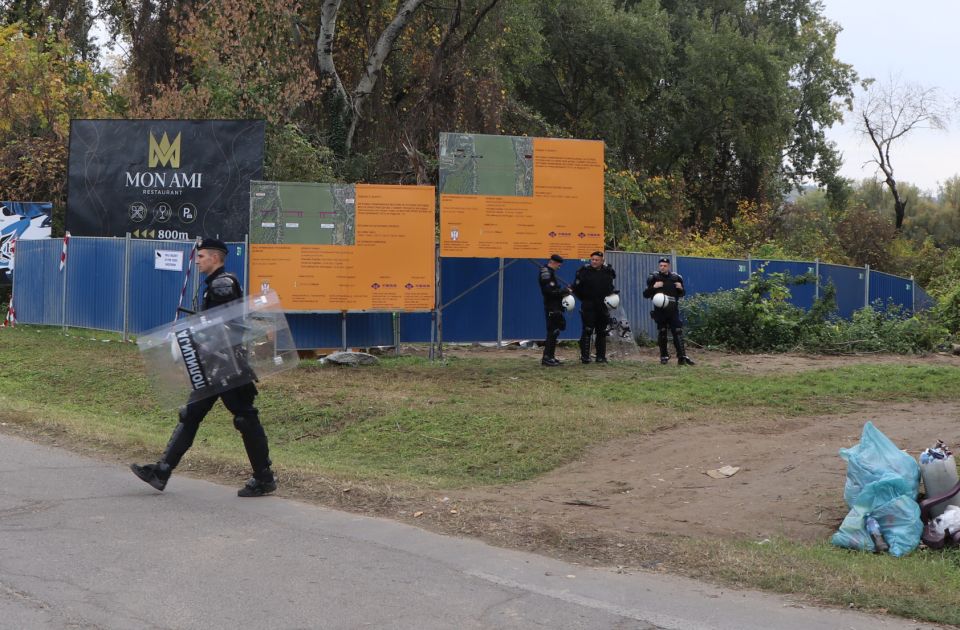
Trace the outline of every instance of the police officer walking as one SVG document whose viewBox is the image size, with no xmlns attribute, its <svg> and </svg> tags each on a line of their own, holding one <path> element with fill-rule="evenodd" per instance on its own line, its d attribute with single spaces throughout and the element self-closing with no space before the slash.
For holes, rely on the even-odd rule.
<svg viewBox="0 0 960 630">
<path fill-rule="evenodd" d="M 584 265 L 577 271 L 573 287 L 573 293 L 581 302 L 582 333 L 579 341 L 581 362 L 586 364 L 591 362 L 590 352 L 591 338 L 595 336 L 596 363 L 607 363 L 606 354 L 606 339 L 609 320 L 608 311 L 604 299 L 614 292 L 615 271 L 610 265 L 604 262 L 604 252 L 595 250 L 590 257 L 590 262 Z"/>
<path fill-rule="evenodd" d="M 271 467 L 267 437 L 259 419 L 258 410 L 253 405 L 258 392 L 252 381 L 208 397 L 198 399 L 192 396 L 179 411 L 179 422 L 174 429 L 163 455 L 157 463 L 144 465 L 132 464 L 131 468 L 136 476 L 158 490 L 163 491 L 172 472 L 192 445 L 200 424 L 219 398 L 233 415 L 234 426 L 240 432 L 254 475 L 238 493 L 239 497 L 257 497 L 273 492 L 277 486 Z M 206 275 L 202 311 L 243 297 L 243 291 L 236 276 L 225 271 L 224 263 L 228 250 L 224 242 L 214 239 L 204 239 L 197 250 L 197 269 Z"/>
<path fill-rule="evenodd" d="M 645 298 L 654 299 L 654 308 L 651 312 L 651 316 L 657 324 L 658 332 L 658 342 L 660 353 L 660 364 L 667 364 L 670 358 L 667 346 L 667 332 L 671 331 L 679 365 L 694 365 L 694 361 L 686 355 L 682 326 L 682 322 L 680 318 L 678 300 L 685 295 L 685 290 L 682 276 L 671 271 L 670 258 L 659 258 L 658 265 L 658 271 L 649 275 L 646 282 L 646 289 L 642 292 Z M 666 298 L 654 298 L 658 294 L 663 294 Z M 656 303 L 662 299 L 662 306 Z"/>
<path fill-rule="evenodd" d="M 556 272 L 565 260 L 559 255 L 554 253 L 544 266 L 539 267 L 539 284 L 543 298 L 546 324 L 546 335 L 541 365 L 548 367 L 555 367 L 562 364 L 555 356 L 555 351 L 560 332 L 566 329 L 566 321 L 564 316 L 563 299 L 570 294 L 570 289 L 562 286 L 556 276 Z"/>
</svg>

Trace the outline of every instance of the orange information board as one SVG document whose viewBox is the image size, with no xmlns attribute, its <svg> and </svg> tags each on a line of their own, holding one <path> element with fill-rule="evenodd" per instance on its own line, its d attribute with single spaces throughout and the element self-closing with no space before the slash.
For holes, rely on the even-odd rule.
<svg viewBox="0 0 960 630">
<path fill-rule="evenodd" d="M 587 258 L 592 251 L 604 249 L 604 144 L 597 141 L 444 133 L 440 141 L 440 235 L 441 257 L 547 257 L 554 252 L 571 258 Z"/>
<path fill-rule="evenodd" d="M 271 288 L 276 291 L 285 311 L 428 311 L 434 308 L 435 268 L 435 189 L 426 186 L 354 185 L 251 182 L 250 292 Z"/>
</svg>

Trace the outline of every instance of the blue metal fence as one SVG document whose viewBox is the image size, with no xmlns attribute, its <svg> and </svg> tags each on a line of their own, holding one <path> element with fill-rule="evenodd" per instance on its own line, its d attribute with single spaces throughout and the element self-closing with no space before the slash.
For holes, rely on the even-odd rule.
<svg viewBox="0 0 960 630">
<path fill-rule="evenodd" d="M 15 303 L 19 322 L 80 327 L 138 334 L 173 320 L 184 282 L 184 273 L 155 269 L 156 250 L 182 251 L 185 267 L 193 243 L 131 239 L 74 237 L 71 241 L 66 271 L 59 271 L 61 240 L 25 240 L 17 244 L 14 278 Z M 290 314 L 288 318 L 297 348 L 367 347 L 393 345 L 398 337 L 401 342 L 489 342 L 516 339 L 540 339 L 545 335 L 542 304 L 537 278 L 542 259 L 440 259 L 439 313 L 399 313 L 396 324 L 392 313 Z M 738 288 L 751 272 L 762 268 L 765 273 L 814 274 L 818 282 L 792 288 L 792 303 L 808 309 L 821 289 L 831 282 L 837 289 L 837 315 L 847 318 L 865 305 L 895 303 L 909 313 L 929 308 L 933 302 L 912 280 L 863 268 L 795 261 L 709 259 L 669 255 L 676 271 L 684 276 L 688 296 Z M 617 272 L 622 308 L 634 331 L 652 338 L 656 332 L 649 315 L 652 305 L 642 294 L 647 276 L 657 269 L 657 260 L 665 254 L 608 252 L 606 259 Z M 246 283 L 247 251 L 243 243 L 232 243 L 226 266 Z M 561 339 L 577 339 L 580 327 L 579 312 L 567 313 L 567 328 Z M 557 273 L 566 284 L 572 282 L 581 261 L 567 261 Z M 186 305 L 190 309 L 200 281 L 195 269 L 188 279 Z"/>
</svg>

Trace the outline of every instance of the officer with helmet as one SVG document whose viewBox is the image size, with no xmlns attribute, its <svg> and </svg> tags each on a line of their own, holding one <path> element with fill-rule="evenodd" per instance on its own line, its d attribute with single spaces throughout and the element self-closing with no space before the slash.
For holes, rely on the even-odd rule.
<svg viewBox="0 0 960 630">
<path fill-rule="evenodd" d="M 564 311 L 572 309 L 573 298 L 570 294 L 570 289 L 561 285 L 555 273 L 565 261 L 559 254 L 553 254 L 544 266 L 539 268 L 539 283 L 543 297 L 546 322 L 546 336 L 541 364 L 546 367 L 558 367 L 561 363 L 555 356 L 555 350 L 559 336 L 566 326 Z"/>
<path fill-rule="evenodd" d="M 591 363 L 590 351 L 591 339 L 595 336 L 596 363 L 607 363 L 606 354 L 606 345 L 607 329 L 609 322 L 608 307 L 604 300 L 609 296 L 615 294 L 614 281 L 616 274 L 612 266 L 604 262 L 604 252 L 595 250 L 590 257 L 590 261 L 578 270 L 572 287 L 574 295 L 581 300 L 582 334 L 579 342 L 581 363 Z"/>
<path fill-rule="evenodd" d="M 163 455 L 157 463 L 144 465 L 132 464 L 131 468 L 136 476 L 156 489 L 163 491 L 174 469 L 192 445 L 200 424 L 219 398 L 232 414 L 235 428 L 240 432 L 254 475 L 238 493 L 239 497 L 257 497 L 273 492 L 277 486 L 271 467 L 267 437 L 259 419 L 258 410 L 253 405 L 258 392 L 253 382 L 247 382 L 232 389 L 204 398 L 196 399 L 192 396 L 179 411 L 179 422 L 174 429 Z M 229 303 L 244 296 L 239 280 L 234 274 L 225 271 L 224 262 L 229 249 L 221 240 L 207 238 L 203 240 L 197 250 L 197 269 L 206 276 L 201 311 Z"/>
<path fill-rule="evenodd" d="M 686 356 L 681 319 L 679 313 L 678 299 L 686 295 L 682 276 L 671 271 L 670 259 L 665 257 L 658 260 L 658 271 L 648 276 L 643 296 L 653 300 L 654 308 L 651 312 L 651 316 L 657 324 L 660 355 L 660 364 L 667 364 L 670 358 L 667 346 L 667 332 L 671 330 L 679 365 L 694 365 L 693 360 Z"/>
</svg>

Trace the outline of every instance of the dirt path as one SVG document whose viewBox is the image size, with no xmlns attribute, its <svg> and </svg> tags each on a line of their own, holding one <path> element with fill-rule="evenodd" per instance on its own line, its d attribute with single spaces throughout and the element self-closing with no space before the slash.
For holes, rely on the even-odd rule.
<svg viewBox="0 0 960 630">
<path fill-rule="evenodd" d="M 740 426 L 675 428 L 593 448 L 579 461 L 567 465 L 531 482 L 467 493 L 463 497 L 487 512 L 511 512 L 534 521 L 548 522 L 561 529 L 636 534 L 701 536 L 758 540 L 778 536 L 809 542 L 827 539 L 848 511 L 842 497 L 846 467 L 837 450 L 857 444 L 864 422 L 870 420 L 896 443 L 915 456 L 940 438 L 953 444 L 960 442 L 960 403 L 866 408 L 851 414 L 784 420 L 759 419 Z M 741 468 L 731 478 L 713 479 L 704 472 L 727 465 Z"/>
</svg>

